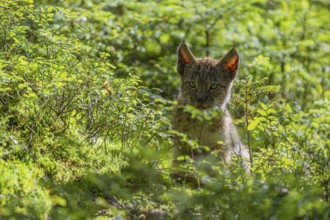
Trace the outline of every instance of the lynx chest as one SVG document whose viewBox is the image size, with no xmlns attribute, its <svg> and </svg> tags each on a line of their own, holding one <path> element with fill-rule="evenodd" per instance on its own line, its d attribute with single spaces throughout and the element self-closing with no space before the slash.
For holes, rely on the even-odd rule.
<svg viewBox="0 0 330 220">
<path fill-rule="evenodd" d="M 180 132 L 185 133 L 188 137 L 188 138 L 192 140 L 196 140 L 200 145 L 205 145 L 214 148 L 217 146 L 220 141 L 223 141 L 223 131 L 222 118 L 217 118 L 210 120 L 192 118 L 190 114 L 178 110 L 174 111 L 173 120 L 173 124 L 175 129 Z"/>
</svg>

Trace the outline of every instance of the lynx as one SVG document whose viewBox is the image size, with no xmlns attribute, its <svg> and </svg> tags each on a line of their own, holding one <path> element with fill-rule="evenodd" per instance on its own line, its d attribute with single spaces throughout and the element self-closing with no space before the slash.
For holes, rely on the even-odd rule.
<svg viewBox="0 0 330 220">
<path fill-rule="evenodd" d="M 208 57 L 204 58 L 195 58 L 185 42 L 182 42 L 177 53 L 177 70 L 181 78 L 181 84 L 177 100 L 177 105 L 173 111 L 173 128 L 179 132 L 186 134 L 187 138 L 198 142 L 199 146 L 205 146 L 198 148 L 193 148 L 179 137 L 175 137 L 175 158 L 173 162 L 175 165 L 193 160 L 195 162 L 202 157 L 206 157 L 214 152 L 219 152 L 217 158 L 228 164 L 232 161 L 232 155 L 237 155 L 241 160 L 246 172 L 249 172 L 250 166 L 250 157 L 248 149 L 241 141 L 232 119 L 227 109 L 226 105 L 230 98 L 231 90 L 233 82 L 237 75 L 240 58 L 238 52 L 234 46 L 222 59 L 216 60 Z M 211 111 L 220 113 L 207 122 L 202 121 L 192 117 L 191 113 L 185 110 L 187 106 L 192 106 L 203 112 Z"/>
</svg>

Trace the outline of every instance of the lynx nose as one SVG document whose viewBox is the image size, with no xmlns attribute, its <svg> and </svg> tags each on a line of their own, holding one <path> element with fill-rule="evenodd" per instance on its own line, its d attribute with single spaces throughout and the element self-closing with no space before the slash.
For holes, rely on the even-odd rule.
<svg viewBox="0 0 330 220">
<path fill-rule="evenodd" d="M 202 104 L 203 103 L 207 100 L 207 97 L 199 97 L 198 96 L 197 101 Z"/>
</svg>

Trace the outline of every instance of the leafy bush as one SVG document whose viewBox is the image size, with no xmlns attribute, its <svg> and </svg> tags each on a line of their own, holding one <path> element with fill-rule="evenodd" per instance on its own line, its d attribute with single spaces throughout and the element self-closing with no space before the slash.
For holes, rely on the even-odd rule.
<svg viewBox="0 0 330 220">
<path fill-rule="evenodd" d="M 109 218 L 202 219 L 328 219 L 330 215 L 329 194 L 330 178 L 329 141 L 330 117 L 329 58 L 329 4 L 323 1 L 269 1 L 257 0 L 246 2 L 234 1 L 195 1 L 178 3 L 174 1 L 59 1 L 27 0 L 13 1 L 5 0 L 0 3 L 0 166 L 0 217 L 8 219 L 105 219 Z M 221 57 L 233 44 L 237 44 L 242 56 L 239 78 L 235 83 L 230 109 L 245 142 L 251 148 L 253 159 L 252 175 L 247 176 L 240 167 L 234 164 L 225 169 L 214 166 L 217 176 L 205 179 L 203 170 L 188 166 L 204 184 L 198 188 L 174 182 L 170 177 L 173 145 L 170 121 L 173 97 L 179 82 L 175 71 L 176 47 L 184 37 L 201 56 Z"/>
</svg>

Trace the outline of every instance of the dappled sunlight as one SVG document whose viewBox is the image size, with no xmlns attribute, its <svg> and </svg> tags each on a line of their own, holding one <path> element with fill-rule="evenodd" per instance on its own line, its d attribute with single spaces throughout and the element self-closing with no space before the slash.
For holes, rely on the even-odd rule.
<svg viewBox="0 0 330 220">
<path fill-rule="evenodd" d="M 88 1 L 2 0 L 0 6 L 0 219 L 330 219 L 329 193 L 330 97 L 329 47 L 330 43 L 329 24 L 329 4 L 325 1 L 258 1 L 189 1 Z M 219 59 L 229 51 L 229 61 L 223 64 L 228 70 L 225 80 L 234 80 L 231 88 L 221 80 L 199 85 L 218 93 L 221 108 L 209 109 L 216 102 L 202 93 L 193 98 L 192 91 L 199 87 L 197 80 L 187 79 L 184 83 L 190 90 L 191 97 L 183 96 L 181 100 L 175 102 L 181 79 L 176 67 L 178 46 L 184 39 L 197 57 L 212 57 Z M 172 109 L 178 109 L 196 121 L 191 133 L 196 135 L 202 127 L 209 128 L 216 119 L 231 114 L 230 123 L 238 129 L 234 133 L 246 150 L 242 152 L 239 143 L 230 154 L 214 148 L 207 142 L 214 137 L 203 136 L 203 141 L 199 142 L 198 137 L 177 129 L 173 121 Z M 185 65 L 197 61 L 186 51 L 180 59 Z M 175 154 L 176 148 L 175 138 L 183 145 L 187 154 Z M 223 147 L 223 140 L 218 139 L 216 144 Z M 219 63 L 205 58 L 206 62 Z M 203 106 L 195 104 L 203 101 Z M 232 89 L 231 99 L 228 91 Z"/>
</svg>

